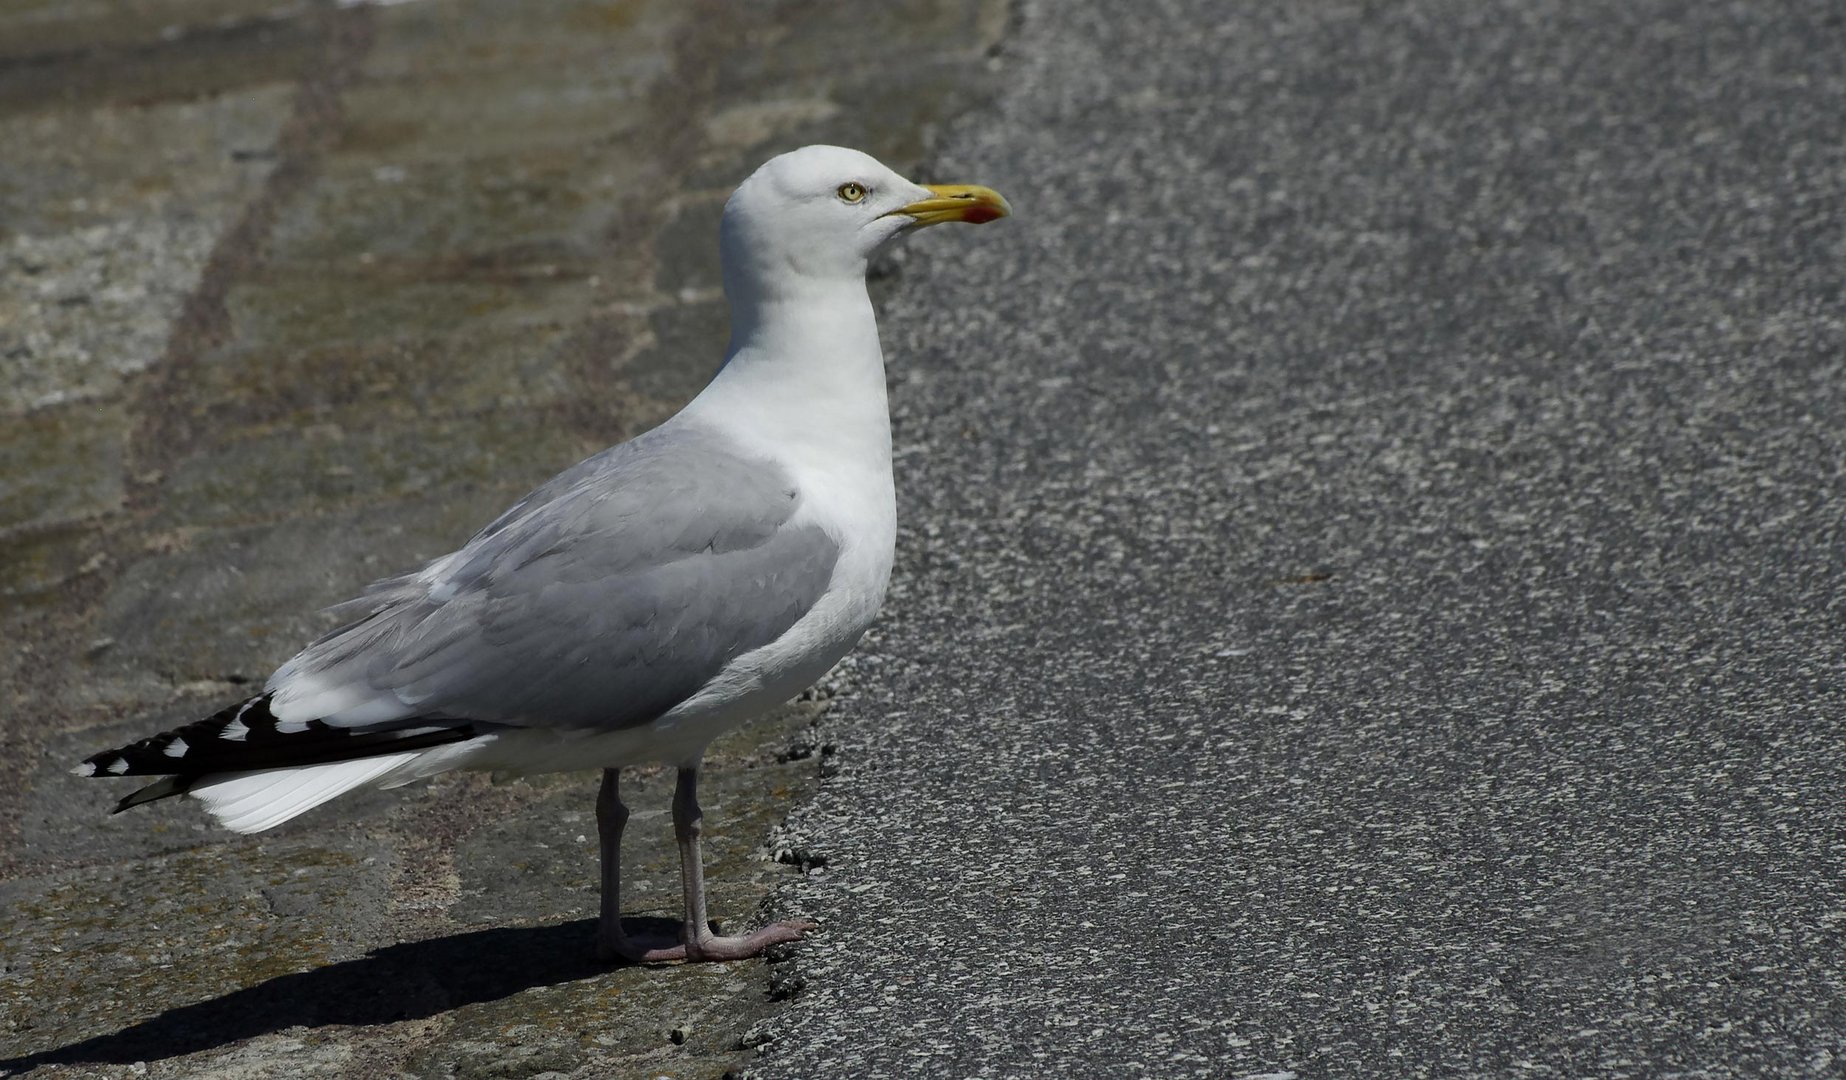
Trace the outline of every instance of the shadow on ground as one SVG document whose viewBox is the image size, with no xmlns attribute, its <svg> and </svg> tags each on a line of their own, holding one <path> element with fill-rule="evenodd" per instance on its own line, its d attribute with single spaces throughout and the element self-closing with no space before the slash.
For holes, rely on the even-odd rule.
<svg viewBox="0 0 1846 1080">
<path fill-rule="evenodd" d="M 611 968 L 594 959 L 595 920 L 577 920 L 552 926 L 486 929 L 390 946 L 349 961 L 279 977 L 228 994 L 164 1012 L 116 1032 L 36 1054 L 0 1060 L 0 1074 L 22 1073 L 44 1065 L 153 1061 L 205 1051 L 293 1027 L 374 1026 L 430 1017 L 466 1005 L 501 999 L 531 988 L 596 977 Z M 676 938 L 679 924 L 665 918 L 624 919 L 631 935 Z"/>
</svg>

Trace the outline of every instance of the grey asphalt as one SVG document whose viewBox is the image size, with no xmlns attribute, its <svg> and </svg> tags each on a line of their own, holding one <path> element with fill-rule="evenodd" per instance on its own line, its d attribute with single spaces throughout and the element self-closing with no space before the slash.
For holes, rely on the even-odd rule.
<svg viewBox="0 0 1846 1080">
<path fill-rule="evenodd" d="M 762 1076 L 1839 1076 L 1846 1056 L 1846 813 L 1841 806 L 1843 442 L 1846 438 L 1846 11 L 1836 3 L 1502 2 L 1026 3 L 1000 57 L 1003 93 L 946 134 L 931 177 L 992 183 L 1018 208 L 1012 222 L 922 239 L 898 266 L 887 316 L 903 529 L 888 617 L 854 662 L 857 691 L 823 722 L 837 771 L 782 839 L 816 866 L 777 902 L 825 925 L 795 961 L 806 985 L 754 1069 Z"/>
</svg>

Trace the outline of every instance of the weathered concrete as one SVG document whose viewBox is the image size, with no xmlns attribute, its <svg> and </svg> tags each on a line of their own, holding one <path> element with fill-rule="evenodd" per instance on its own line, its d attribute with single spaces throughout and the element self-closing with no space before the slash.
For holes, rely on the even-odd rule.
<svg viewBox="0 0 1846 1080">
<path fill-rule="evenodd" d="M 123 785 L 77 781 L 64 771 L 84 753 L 195 716 L 240 693 L 325 624 L 313 612 L 373 579 L 449 549 L 537 480 L 664 417 L 703 383 L 724 344 L 715 262 L 715 218 L 727 188 L 770 152 L 815 140 L 862 146 L 903 168 L 915 166 L 933 126 L 981 98 L 1002 10 L 979 0 L 896 5 L 435 2 L 374 8 L 232 0 L 175 0 L 127 8 L 47 2 L 0 11 L 0 570 L 0 1023 L 0 1073 L 42 1066 L 45 1075 L 717 1076 L 747 1058 L 752 1026 L 776 1009 L 768 965 L 601 970 L 587 960 L 596 901 L 591 778 L 447 778 L 423 790 L 348 798 L 261 837 L 226 835 L 183 802 L 108 817 Z M 815 785 L 821 760 L 808 733 L 826 693 L 719 745 L 706 794 L 715 914 L 742 921 L 788 868 L 764 852 L 772 826 Z M 664 814 L 667 775 L 633 782 L 628 911 L 671 917 L 678 892 Z"/>
</svg>

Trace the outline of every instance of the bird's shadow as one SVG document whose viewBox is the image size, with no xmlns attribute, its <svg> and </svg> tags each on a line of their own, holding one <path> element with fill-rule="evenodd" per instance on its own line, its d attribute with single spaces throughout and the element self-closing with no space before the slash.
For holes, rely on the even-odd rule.
<svg viewBox="0 0 1846 1080">
<path fill-rule="evenodd" d="M 593 958 L 595 920 L 580 920 L 553 926 L 485 929 L 385 947 L 352 960 L 275 978 L 198 1003 L 173 1008 L 121 1030 L 39 1053 L 0 1059 L 0 1076 L 21 1074 L 43 1065 L 151 1061 L 186 1055 L 297 1026 L 371 1026 L 424 1018 L 474 1003 L 496 1000 L 530 988 L 589 978 L 610 969 Z M 630 918 L 623 921 L 631 935 L 677 940 L 679 923 L 664 919 Z"/>
</svg>

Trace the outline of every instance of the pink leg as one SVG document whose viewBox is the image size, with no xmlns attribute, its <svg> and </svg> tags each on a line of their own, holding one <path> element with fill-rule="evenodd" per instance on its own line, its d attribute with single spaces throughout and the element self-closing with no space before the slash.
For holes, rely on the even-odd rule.
<svg viewBox="0 0 1846 1080">
<path fill-rule="evenodd" d="M 597 958 L 604 963 L 620 959 L 636 963 L 649 963 L 685 959 L 685 945 L 647 945 L 627 937 L 620 916 L 620 846 L 629 813 L 619 796 L 619 769 L 603 769 L 603 779 L 597 802 L 597 817 L 599 829 L 601 873 L 601 901 L 597 938 Z"/>
<path fill-rule="evenodd" d="M 758 956 L 770 945 L 797 940 L 816 925 L 803 919 L 772 923 L 750 934 L 738 936 L 713 935 L 707 918 L 700 844 L 702 817 L 696 794 L 698 771 L 697 766 L 679 769 L 672 810 L 676 837 L 680 848 L 685 910 L 685 922 L 682 929 L 683 957 L 689 961 L 732 960 Z"/>
</svg>

